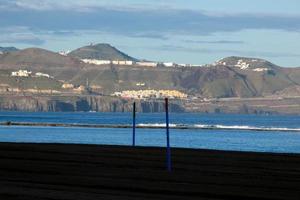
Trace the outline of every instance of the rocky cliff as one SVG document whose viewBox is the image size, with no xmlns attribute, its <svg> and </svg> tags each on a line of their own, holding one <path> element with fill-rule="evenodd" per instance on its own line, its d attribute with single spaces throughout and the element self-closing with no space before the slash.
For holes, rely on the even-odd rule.
<svg viewBox="0 0 300 200">
<path fill-rule="evenodd" d="M 104 112 L 131 112 L 133 100 L 127 100 L 115 98 L 103 97 L 97 96 L 75 97 L 74 96 L 70 97 L 41 96 L 37 97 L 21 96 L 16 97 L 8 96 L 2 96 L 0 99 L 0 106 L 1 110 L 18 111 L 46 112 L 85 112 L 89 111 Z M 151 101 L 137 100 L 137 112 L 164 112 L 164 102 L 160 100 Z M 184 110 L 180 101 L 175 101 L 170 103 L 169 107 L 171 112 L 183 112 Z"/>
</svg>

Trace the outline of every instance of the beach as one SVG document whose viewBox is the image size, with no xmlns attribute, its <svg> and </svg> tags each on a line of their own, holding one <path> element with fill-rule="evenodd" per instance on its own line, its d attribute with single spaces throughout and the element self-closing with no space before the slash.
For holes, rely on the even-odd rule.
<svg viewBox="0 0 300 200">
<path fill-rule="evenodd" d="M 204 150 L 172 148 L 172 172 L 167 172 L 166 167 L 166 148 L 111 146 L 68 144 L 48 144 L 0 143 L 0 199 L 10 200 L 19 199 L 25 200 L 42 199 L 88 200 L 93 199 L 296 199 L 300 199 L 300 154 L 283 154 Z"/>
</svg>

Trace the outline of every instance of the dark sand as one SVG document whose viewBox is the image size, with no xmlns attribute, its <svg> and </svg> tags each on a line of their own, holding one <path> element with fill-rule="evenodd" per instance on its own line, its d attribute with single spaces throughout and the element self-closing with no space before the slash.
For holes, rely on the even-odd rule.
<svg viewBox="0 0 300 200">
<path fill-rule="evenodd" d="M 165 169 L 165 149 L 159 148 L 136 148 L 112 146 L 74 145 L 42 144 L 16 144 L 0 143 L 0 200 L 7 200 L 16 199 L 23 200 L 54 199 L 67 200 L 106 199 L 110 200 L 119 199 L 134 199 L 138 200 L 151 199 L 235 199 L 243 200 L 252 199 L 300 199 L 300 155 L 292 154 L 274 154 L 233 152 L 202 150 L 172 149 L 173 173 L 168 173 Z"/>
</svg>

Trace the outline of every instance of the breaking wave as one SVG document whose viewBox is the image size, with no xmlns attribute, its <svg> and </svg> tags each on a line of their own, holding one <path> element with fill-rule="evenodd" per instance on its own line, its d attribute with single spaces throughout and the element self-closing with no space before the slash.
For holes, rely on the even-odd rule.
<svg viewBox="0 0 300 200">
<path fill-rule="evenodd" d="M 259 131 L 285 131 L 300 132 L 300 128 L 296 128 L 278 127 L 259 127 L 255 126 L 239 125 L 215 125 L 199 124 L 195 124 L 191 125 L 187 124 L 169 124 L 169 127 L 175 129 L 199 129 L 218 130 L 240 130 Z M 167 124 L 163 123 L 154 123 L 152 124 L 138 124 L 137 127 L 144 128 L 165 128 Z"/>
</svg>

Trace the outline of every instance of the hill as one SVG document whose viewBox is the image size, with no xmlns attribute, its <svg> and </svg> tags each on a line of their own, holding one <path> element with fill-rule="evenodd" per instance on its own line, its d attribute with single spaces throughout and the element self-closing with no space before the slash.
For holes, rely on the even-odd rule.
<svg viewBox="0 0 300 200">
<path fill-rule="evenodd" d="M 105 97 L 117 94 L 125 90 L 157 90 L 174 90 L 188 94 L 191 98 L 177 101 L 174 105 L 173 111 L 210 112 L 255 113 L 300 113 L 300 106 L 298 98 L 300 93 L 300 68 L 283 68 L 263 59 L 239 57 L 229 57 L 203 67 L 150 67 L 135 65 L 128 66 L 116 65 L 94 65 L 86 64 L 73 54 L 63 55 L 39 48 L 31 48 L 22 50 L 0 54 L 0 109 L 11 110 L 46 111 L 87 111 L 91 110 L 98 111 L 130 111 L 131 100 L 117 97 Z M 79 55 L 94 55 L 96 59 L 134 59 L 108 45 L 101 44 L 78 49 Z M 163 103 L 152 99 L 142 99 L 140 108 L 141 112 L 155 112 L 163 110 Z M 17 77 L 12 74 L 22 70 L 29 70 L 30 76 Z M 101 56 L 110 55 L 103 57 L 99 57 L 99 49 L 107 53 L 100 53 Z M 107 52 L 103 49 L 109 49 L 114 52 Z M 96 52 L 95 54 L 88 52 Z"/>
<path fill-rule="evenodd" d="M 12 52 L 6 54 L 0 55 L 0 66 L 5 67 L 29 67 L 29 68 L 33 67 L 37 67 L 46 69 L 50 67 L 79 67 L 83 63 L 77 59 L 70 57 L 65 56 L 46 50 L 38 48 L 29 48 L 23 50 Z"/>
<path fill-rule="evenodd" d="M 16 87 L 18 84 L 14 78 L 10 76 L 11 72 L 17 69 L 25 69 L 33 71 L 33 73 L 40 72 L 48 74 L 55 78 L 52 80 L 40 79 L 36 79 L 29 81 L 25 78 L 26 83 L 34 88 L 39 88 L 38 85 L 47 85 L 46 89 L 52 89 L 59 90 L 60 84 L 56 81 L 70 83 L 76 86 L 89 84 L 91 90 L 97 94 L 109 94 L 126 90 L 140 90 L 151 89 L 158 90 L 162 89 L 169 90 L 178 90 L 190 95 L 205 98 L 226 98 L 237 97 L 241 98 L 258 97 L 263 97 L 272 95 L 293 93 L 293 86 L 300 85 L 300 68 L 283 68 L 264 60 L 255 58 L 235 57 L 228 57 L 206 67 L 164 67 L 120 66 L 98 66 L 86 64 L 73 56 L 76 55 L 85 55 L 96 56 L 88 58 L 109 59 L 107 58 L 115 59 L 119 58 L 128 59 L 135 59 L 121 52 L 107 44 L 99 44 L 80 48 L 65 56 L 47 50 L 36 48 L 32 48 L 4 54 L 0 55 L 0 84 Z M 99 57 L 99 56 L 109 55 L 111 57 Z M 114 57 L 117 55 L 122 57 Z"/>
<path fill-rule="evenodd" d="M 89 59 L 108 60 L 127 60 L 134 61 L 138 60 L 132 57 L 131 57 L 112 46 L 108 44 L 102 44 L 91 45 L 82 47 L 75 50 L 69 53 L 68 55 L 74 57 L 81 59 Z"/>
</svg>

